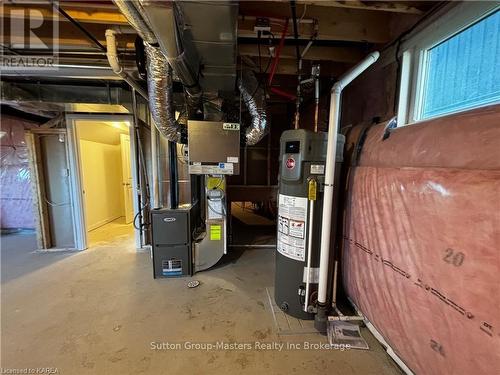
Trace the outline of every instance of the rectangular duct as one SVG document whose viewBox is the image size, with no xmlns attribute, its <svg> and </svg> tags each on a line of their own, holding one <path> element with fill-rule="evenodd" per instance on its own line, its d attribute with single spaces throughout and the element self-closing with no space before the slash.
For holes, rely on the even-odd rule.
<svg viewBox="0 0 500 375">
<path fill-rule="evenodd" d="M 171 2 L 141 1 L 143 10 L 156 36 L 161 49 L 171 64 L 175 72 L 183 81 L 182 77 L 199 76 L 199 82 L 203 91 L 231 91 L 235 90 L 236 70 L 236 51 L 238 4 L 225 0 L 212 2 L 180 1 Z M 177 39 L 173 38 L 174 34 Z"/>
<path fill-rule="evenodd" d="M 183 16 L 184 25 L 189 25 L 187 32 L 200 60 L 202 68 L 202 74 L 200 78 L 200 83 L 204 91 L 231 91 L 235 90 L 236 70 L 236 51 L 237 29 L 238 4 L 230 1 L 198 2 L 178 2 Z"/>
</svg>

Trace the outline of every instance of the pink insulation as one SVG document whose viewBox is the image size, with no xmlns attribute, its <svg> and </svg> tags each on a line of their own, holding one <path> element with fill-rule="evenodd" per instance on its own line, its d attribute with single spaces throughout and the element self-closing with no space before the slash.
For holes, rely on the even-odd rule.
<svg viewBox="0 0 500 375">
<path fill-rule="evenodd" d="M 496 374 L 500 365 L 500 105 L 449 116 L 394 130 L 388 139 L 383 141 L 384 125 L 376 126 L 369 130 L 358 165 L 351 173 L 349 204 L 345 221 L 343 259 L 344 284 L 351 299 L 373 324 L 408 367 L 418 374 Z"/>
<path fill-rule="evenodd" d="M 34 218 L 31 185 L 31 179 L 28 160 L 27 148 L 24 135 L 26 129 L 36 125 L 33 123 L 7 116 L 2 116 L 0 123 L 2 135 L 0 142 L 0 197 L 1 201 L 0 212 L 0 222 L 1 228 L 34 228 Z"/>
</svg>

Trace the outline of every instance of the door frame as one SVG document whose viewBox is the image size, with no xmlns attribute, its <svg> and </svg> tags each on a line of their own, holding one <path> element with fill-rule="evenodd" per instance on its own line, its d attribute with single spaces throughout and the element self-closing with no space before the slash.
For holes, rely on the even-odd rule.
<svg viewBox="0 0 500 375">
<path fill-rule="evenodd" d="M 125 137 L 128 137 L 126 141 L 130 144 L 131 140 L 130 139 L 130 134 L 126 134 L 120 133 L 120 146 L 121 148 L 120 153 L 122 164 L 122 188 L 124 196 L 125 220 L 127 224 L 127 209 L 128 202 L 127 204 L 128 199 L 126 198 L 128 194 L 126 191 L 125 187 L 128 182 L 125 182 L 123 174 L 126 170 L 123 164 L 125 159 L 124 152 L 124 142 Z M 133 181 L 132 161 L 132 156 L 130 153 L 131 147 L 129 147 L 129 153 L 128 157 L 129 161 L 128 163 L 130 166 L 130 173 L 131 171 L 130 177 L 132 180 L 129 186 L 133 189 Z M 132 201 L 132 221 L 129 221 L 128 223 L 133 222 L 134 216 L 135 214 L 134 209 L 133 198 Z M 132 198 L 134 194 L 132 189 Z"/>
<path fill-rule="evenodd" d="M 138 214 L 139 208 L 138 197 L 139 191 L 137 177 L 137 164 L 134 156 L 136 152 L 135 124 L 133 115 L 129 114 L 66 114 L 66 124 L 68 135 L 68 144 L 70 169 L 71 188 L 71 192 L 73 204 L 73 215 L 75 226 L 75 246 L 77 250 L 84 250 L 88 248 L 88 243 L 85 212 L 85 206 L 83 192 L 83 178 L 81 166 L 80 147 L 78 140 L 78 132 L 76 122 L 80 120 L 87 121 L 105 122 L 112 121 L 125 121 L 129 123 L 130 149 L 130 160 L 133 188 L 133 203 L 134 215 Z M 141 231 L 134 227 L 134 234 L 136 247 L 137 251 L 141 249 Z"/>
<path fill-rule="evenodd" d="M 71 175 L 71 170 L 69 148 L 69 139 L 67 129 L 63 128 L 32 128 L 25 131 L 25 140 L 28 150 L 30 169 L 33 175 L 31 183 L 33 204 L 36 218 L 35 223 L 36 236 L 38 249 L 42 251 L 67 251 L 76 249 L 76 234 L 73 210 L 72 211 L 72 217 L 73 221 L 72 225 L 74 242 L 75 244 L 74 248 L 54 248 L 51 235 L 47 203 L 44 198 L 46 193 L 45 178 L 46 180 L 46 171 L 41 162 L 42 158 L 41 149 L 40 138 L 49 135 L 65 136 L 65 152 L 66 162 L 69 173 L 68 179 L 69 185 L 71 204 L 73 207 L 73 200 L 72 191 L 74 187 Z"/>
</svg>

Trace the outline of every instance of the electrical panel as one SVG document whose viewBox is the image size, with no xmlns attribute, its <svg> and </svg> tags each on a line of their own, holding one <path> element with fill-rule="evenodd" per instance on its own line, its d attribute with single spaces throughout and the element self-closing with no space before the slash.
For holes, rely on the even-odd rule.
<svg viewBox="0 0 500 375">
<path fill-rule="evenodd" d="M 234 123 L 207 121 L 188 121 L 189 170 L 189 174 L 222 175 L 238 175 L 240 167 L 240 124 Z"/>
</svg>

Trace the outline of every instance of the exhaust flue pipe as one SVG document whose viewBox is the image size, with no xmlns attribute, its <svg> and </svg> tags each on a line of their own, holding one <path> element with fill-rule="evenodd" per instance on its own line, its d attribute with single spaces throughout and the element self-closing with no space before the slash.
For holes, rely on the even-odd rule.
<svg viewBox="0 0 500 375">
<path fill-rule="evenodd" d="M 181 127 L 177 122 L 175 118 L 175 112 L 173 108 L 172 74 L 172 70 L 161 51 L 157 48 L 145 43 L 147 58 L 147 77 L 149 100 L 149 107 L 155 124 L 159 132 L 171 142 L 181 142 Z"/>
<path fill-rule="evenodd" d="M 324 196 L 322 216 L 322 222 L 320 256 L 318 291 L 318 311 L 315 318 L 315 326 L 318 331 L 325 332 L 327 321 L 327 297 L 330 247 L 331 233 L 331 225 L 333 206 L 335 166 L 337 150 L 337 142 L 340 118 L 340 103 L 341 93 L 343 89 L 370 66 L 377 61 L 380 53 L 376 51 L 371 53 L 362 61 L 341 77 L 333 86 L 331 90 L 331 96 L 326 160 L 325 169 Z M 338 276 L 334 274 L 334 279 Z"/>
<path fill-rule="evenodd" d="M 139 83 L 132 78 L 128 73 L 126 73 L 118 58 L 116 43 L 116 31 L 111 29 L 107 29 L 105 33 L 106 43 L 106 55 L 109 63 L 114 73 L 120 77 L 125 81 L 133 88 L 143 97 L 148 101 L 148 96 L 145 90 L 141 87 Z"/>
<path fill-rule="evenodd" d="M 269 131 L 266 109 L 266 102 L 265 93 L 263 89 L 259 84 L 252 70 L 245 70 L 242 74 L 242 78 L 238 80 L 238 87 L 240 91 L 242 99 L 251 116 L 251 123 L 246 130 L 245 136 L 247 145 L 251 146 L 257 144 Z"/>
</svg>

